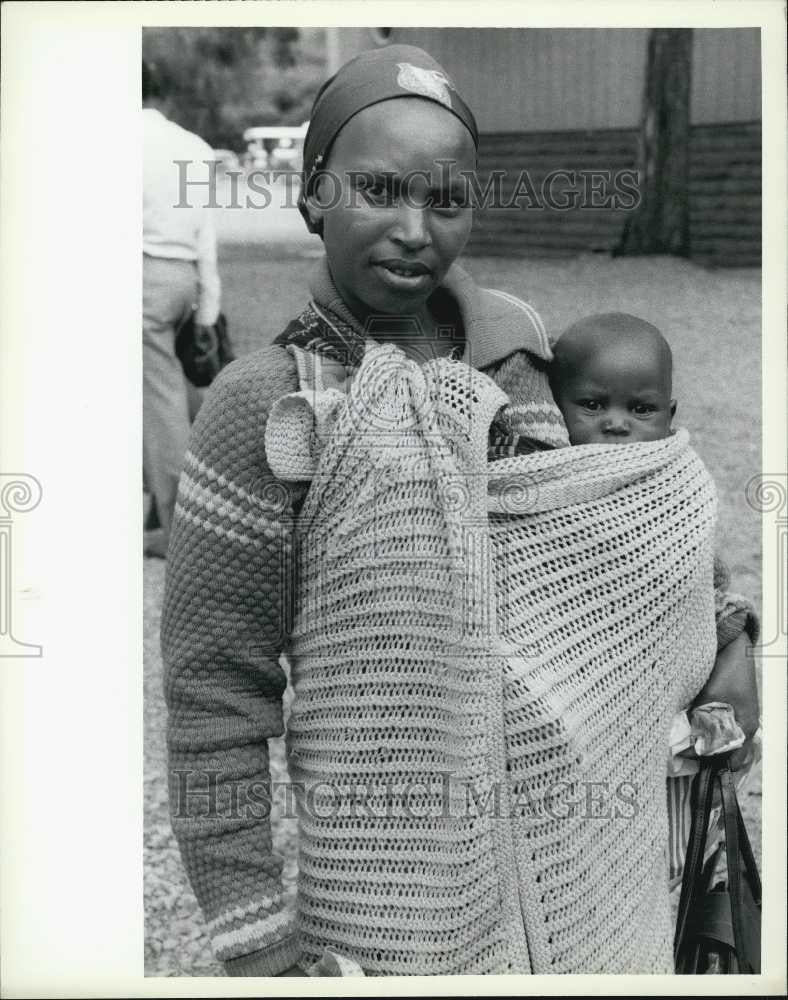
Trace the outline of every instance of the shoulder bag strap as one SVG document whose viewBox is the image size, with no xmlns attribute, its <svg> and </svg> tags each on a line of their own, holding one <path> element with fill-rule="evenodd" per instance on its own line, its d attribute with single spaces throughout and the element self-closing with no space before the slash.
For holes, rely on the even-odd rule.
<svg viewBox="0 0 788 1000">
<path fill-rule="evenodd" d="M 738 961 L 747 966 L 740 971 L 755 972 L 750 964 L 746 945 L 746 934 L 743 922 L 747 916 L 743 900 L 742 864 L 745 868 L 747 881 L 755 903 L 761 907 L 761 882 L 736 795 L 733 772 L 726 768 L 719 772 L 718 777 L 722 798 L 725 830 L 728 882 L 732 924 Z"/>
<path fill-rule="evenodd" d="M 692 819 L 685 861 L 674 941 L 674 958 L 678 972 L 679 959 L 683 948 L 691 914 L 696 904 L 701 876 L 712 802 L 716 764 L 712 758 L 701 761 L 699 770 L 693 781 L 691 804 L 692 808 Z"/>
</svg>

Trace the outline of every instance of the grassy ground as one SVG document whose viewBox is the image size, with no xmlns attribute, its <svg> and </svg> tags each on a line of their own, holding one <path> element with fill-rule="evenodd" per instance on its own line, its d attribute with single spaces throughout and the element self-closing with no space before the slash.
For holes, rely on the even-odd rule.
<svg viewBox="0 0 788 1000">
<path fill-rule="evenodd" d="M 567 261 L 516 261 L 487 258 L 470 259 L 464 264 L 477 281 L 526 298 L 540 313 L 551 336 L 578 317 L 598 311 L 619 310 L 635 313 L 659 325 L 673 347 L 675 366 L 674 393 L 678 401 L 677 423 L 690 428 L 694 445 L 715 478 L 719 494 L 718 548 L 730 567 L 734 587 L 760 603 L 760 515 L 746 503 L 746 484 L 760 470 L 760 271 L 707 271 L 683 261 L 666 258 L 614 260 L 596 256 Z M 145 859 L 145 966 L 147 975 L 221 975 L 221 969 L 213 959 L 198 906 L 185 879 L 169 825 L 165 773 L 164 721 L 158 632 L 164 571 L 161 561 L 145 561 Z M 239 356 L 268 343 L 304 305 L 314 249 L 306 243 L 301 249 L 246 244 L 222 247 L 220 257 L 224 305 Z M 752 777 L 741 804 L 760 860 L 760 771 Z M 295 838 L 291 823 L 275 821 L 275 834 L 287 861 L 288 880 L 295 875 Z M 284 755 L 280 740 L 272 753 L 272 767 L 280 780 L 284 773 Z"/>
</svg>

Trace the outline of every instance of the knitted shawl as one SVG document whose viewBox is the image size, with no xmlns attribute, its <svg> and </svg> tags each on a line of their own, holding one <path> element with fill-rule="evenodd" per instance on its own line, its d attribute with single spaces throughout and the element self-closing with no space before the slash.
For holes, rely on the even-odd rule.
<svg viewBox="0 0 788 1000">
<path fill-rule="evenodd" d="M 666 440 L 628 445 L 590 445 L 504 461 L 490 467 L 489 526 L 495 571 L 498 628 L 517 652 L 503 666 L 505 735 L 519 882 L 533 970 L 550 972 L 673 972 L 673 925 L 668 889 L 668 811 L 665 747 L 674 714 L 692 700 L 710 675 L 716 655 L 713 578 L 713 541 L 716 501 L 713 482 L 689 443 L 687 431 L 681 430 Z"/>
<path fill-rule="evenodd" d="M 298 791 L 300 845 L 297 925 L 302 958 L 315 961 L 326 947 L 356 960 L 368 974 L 551 972 L 672 972 L 668 885 L 665 750 L 671 718 L 701 687 L 712 667 L 716 648 L 712 575 L 713 485 L 682 430 L 665 441 L 623 446 L 596 445 L 518 456 L 487 465 L 487 432 L 506 395 L 489 378 L 460 362 L 440 358 L 420 368 L 391 345 L 369 348 L 323 448 L 297 524 L 295 554 L 299 582 L 290 650 L 294 696 L 287 736 L 290 776 Z"/>
</svg>

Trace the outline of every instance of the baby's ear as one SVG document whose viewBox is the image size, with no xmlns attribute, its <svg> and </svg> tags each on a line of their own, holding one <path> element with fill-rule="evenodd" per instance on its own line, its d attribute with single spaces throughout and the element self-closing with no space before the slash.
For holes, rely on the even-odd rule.
<svg viewBox="0 0 788 1000">
<path fill-rule="evenodd" d="M 670 408 L 671 420 L 675 417 L 677 406 L 677 401 L 673 398 L 670 402 Z"/>
</svg>

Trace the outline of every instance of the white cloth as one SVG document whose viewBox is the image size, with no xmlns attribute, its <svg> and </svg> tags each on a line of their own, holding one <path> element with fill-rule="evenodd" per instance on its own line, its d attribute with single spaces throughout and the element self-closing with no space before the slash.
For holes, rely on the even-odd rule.
<svg viewBox="0 0 788 1000">
<path fill-rule="evenodd" d="M 673 719 L 670 735 L 670 757 L 668 763 L 669 774 L 675 775 L 696 773 L 698 769 L 697 761 L 680 757 L 682 752 L 692 747 L 698 756 L 703 756 L 724 753 L 741 747 L 745 741 L 745 735 L 736 722 L 731 706 L 724 703 L 711 702 L 702 706 L 698 706 L 693 712 L 693 722 L 686 711 L 679 712 Z M 710 715 L 720 719 L 721 727 L 715 737 L 711 737 L 708 732 L 704 731 L 694 722 L 697 718 Z"/>
<path fill-rule="evenodd" d="M 745 743 L 745 735 L 736 722 L 731 706 L 724 703 L 710 702 L 695 709 L 691 716 L 697 721 L 696 713 L 716 715 L 723 725 L 717 739 L 710 742 L 707 735 L 702 734 L 696 723 L 691 722 L 686 710 L 673 717 L 670 733 L 670 750 L 667 773 L 669 840 L 669 887 L 674 890 L 681 884 L 692 819 L 691 796 L 693 779 L 699 768 L 698 760 L 679 756 L 683 751 L 692 747 L 699 756 L 712 755 L 737 748 Z M 721 807 L 716 806 L 711 810 L 704 862 L 714 853 L 724 832 Z M 753 738 L 755 753 L 750 763 L 735 775 L 737 792 L 741 792 L 751 771 L 752 765 L 760 759 L 760 727 Z"/>
<path fill-rule="evenodd" d="M 216 239 L 211 210 L 206 208 L 208 188 L 191 183 L 185 188 L 185 198 L 181 198 L 181 168 L 176 161 L 189 161 L 185 176 L 189 182 L 208 181 L 210 174 L 204 160 L 214 161 L 214 156 L 210 146 L 200 138 L 169 120 L 158 109 L 146 108 L 143 112 L 143 252 L 154 257 L 196 262 L 199 281 L 197 323 L 212 325 L 219 314 L 220 286 L 216 262 Z"/>
</svg>

